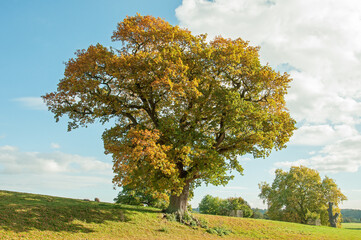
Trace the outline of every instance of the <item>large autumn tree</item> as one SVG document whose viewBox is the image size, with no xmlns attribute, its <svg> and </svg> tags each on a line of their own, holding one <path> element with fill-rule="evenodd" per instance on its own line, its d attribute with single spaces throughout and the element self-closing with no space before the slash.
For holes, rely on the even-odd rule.
<svg viewBox="0 0 361 240">
<path fill-rule="evenodd" d="M 282 149 L 293 133 L 295 122 L 290 116 L 285 106 L 284 96 L 291 80 L 287 74 L 280 74 L 267 65 L 261 65 L 259 58 L 259 48 L 250 46 L 247 42 L 239 38 L 234 40 L 217 37 L 212 41 L 207 41 L 206 35 L 192 35 L 190 31 L 174 26 L 159 18 L 137 15 L 123 19 L 113 33 L 112 40 L 118 42 L 114 48 L 105 47 L 100 44 L 76 52 L 76 57 L 69 60 L 66 64 L 65 75 L 58 85 L 57 91 L 47 94 L 43 97 L 50 111 L 54 112 L 56 121 L 65 114 L 70 118 L 69 130 L 98 121 L 105 123 L 111 121 L 115 125 L 103 133 L 105 152 L 113 157 L 114 183 L 120 186 L 145 187 L 154 195 L 170 194 L 170 202 L 168 211 L 185 211 L 189 192 L 202 182 L 214 184 L 226 184 L 232 177 L 228 172 L 234 169 L 242 173 L 242 168 L 238 161 L 237 156 L 250 153 L 257 157 L 266 157 L 272 149 Z"/>
<path fill-rule="evenodd" d="M 275 178 L 271 186 L 264 182 L 260 184 L 261 194 L 259 195 L 268 205 L 267 215 L 274 220 L 278 220 L 302 223 L 306 224 L 310 220 L 320 219 L 322 225 L 329 225 L 329 218 L 327 210 L 328 206 L 328 202 L 334 202 L 334 211 L 340 213 L 340 209 L 338 207 L 339 203 L 347 199 L 345 195 L 344 196 L 333 179 L 326 177 L 322 180 L 319 174 L 316 170 L 308 168 L 304 166 L 292 167 L 288 172 L 278 169 L 275 172 Z M 339 224 L 341 220 L 339 217 Z"/>
</svg>

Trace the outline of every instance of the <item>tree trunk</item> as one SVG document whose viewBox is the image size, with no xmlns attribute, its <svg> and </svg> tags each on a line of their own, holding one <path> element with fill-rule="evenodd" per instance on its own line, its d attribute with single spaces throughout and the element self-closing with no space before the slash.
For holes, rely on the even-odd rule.
<svg viewBox="0 0 361 240">
<path fill-rule="evenodd" d="M 183 189 L 182 193 L 178 196 L 179 195 L 171 195 L 170 198 L 170 202 L 168 207 L 166 211 L 169 213 L 179 212 L 182 216 L 187 210 L 187 205 L 189 193 L 189 183 L 186 183 L 186 184 Z"/>
<path fill-rule="evenodd" d="M 339 216 L 339 213 L 337 213 L 333 214 L 333 203 L 331 202 L 329 202 L 329 206 L 328 210 L 329 216 L 329 220 L 331 227 L 335 227 L 336 229 L 338 220 Z"/>
</svg>

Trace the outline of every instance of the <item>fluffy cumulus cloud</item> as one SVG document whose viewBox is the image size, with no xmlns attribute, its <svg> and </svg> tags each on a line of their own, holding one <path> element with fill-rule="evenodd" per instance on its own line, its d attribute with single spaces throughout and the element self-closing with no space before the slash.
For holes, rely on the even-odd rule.
<svg viewBox="0 0 361 240">
<path fill-rule="evenodd" d="M 73 155 L 60 152 L 45 153 L 31 152 L 24 152 L 13 146 L 0 146 L 0 174 L 7 174 L 15 175 L 20 174 L 36 174 L 34 175 L 42 174 L 46 175 L 59 174 L 76 174 L 99 175 L 106 175 L 111 176 L 111 165 L 107 163 L 98 160 L 92 157 L 85 157 L 77 155 Z"/>
<path fill-rule="evenodd" d="M 101 196 L 102 201 L 112 202 L 115 194 L 112 182 L 113 173 L 111 164 L 100 161 L 95 158 L 63 153 L 58 151 L 48 153 L 30 152 L 22 151 L 18 148 L 13 146 L 6 145 L 0 147 L 0 189 L 23 192 L 31 192 L 50 195 L 60 196 L 83 199 L 97 197 Z"/>
<path fill-rule="evenodd" d="M 286 97 L 287 104 L 292 116 L 300 123 L 291 144 L 324 146 L 322 152 L 305 161 L 314 167 L 323 161 L 329 162 L 332 172 L 338 166 L 345 171 L 355 170 L 359 165 L 355 161 L 358 156 L 361 160 L 361 154 L 346 144 L 355 141 L 360 135 L 356 127 L 360 123 L 361 113 L 361 2 L 357 0 L 340 1 L 332 0 L 313 1 L 309 0 L 298 1 L 280 0 L 183 0 L 182 5 L 175 11 L 181 26 L 186 27 L 195 33 L 208 33 L 210 39 L 217 35 L 234 38 L 240 37 L 250 41 L 250 45 L 257 45 L 261 47 L 260 54 L 262 63 L 268 63 L 275 68 L 281 71 L 288 71 L 293 79 L 289 93 Z M 336 151 L 346 153 L 350 150 L 353 154 L 341 157 Z"/>
<path fill-rule="evenodd" d="M 330 125 L 325 124 L 323 125 L 304 125 L 297 129 L 294 134 L 289 144 L 292 145 L 297 145 L 318 146 L 322 146 L 327 144 L 331 144 L 341 139 L 346 139 L 350 137 L 358 136 L 359 134 L 357 130 L 353 127 L 345 124 L 341 125 L 330 126 Z"/>
<path fill-rule="evenodd" d="M 353 137 L 342 139 L 332 144 L 327 145 L 317 152 L 313 154 L 313 156 L 307 159 L 301 159 L 294 162 L 279 162 L 274 165 L 281 168 L 286 167 L 303 165 L 325 172 L 337 172 L 341 171 L 346 172 L 357 172 L 361 166 L 360 150 L 361 148 L 361 135 Z"/>
<path fill-rule="evenodd" d="M 196 33 L 208 33 L 211 38 L 217 35 L 234 38 L 240 37 L 250 41 L 251 45 L 261 45 L 261 55 L 263 62 L 267 62 L 275 67 L 287 64 L 296 70 L 290 72 L 294 80 L 288 98 L 289 107 L 297 120 L 323 123 L 329 120 L 336 122 L 355 121 L 360 117 L 361 107 L 360 99 L 361 93 L 361 27 L 361 4 L 358 0 L 340 1 L 327 0 L 315 2 L 311 0 L 299 1 L 277 0 L 216 0 L 212 1 L 200 0 L 184 0 L 182 5 L 176 11 L 181 26 L 185 26 Z"/>
</svg>

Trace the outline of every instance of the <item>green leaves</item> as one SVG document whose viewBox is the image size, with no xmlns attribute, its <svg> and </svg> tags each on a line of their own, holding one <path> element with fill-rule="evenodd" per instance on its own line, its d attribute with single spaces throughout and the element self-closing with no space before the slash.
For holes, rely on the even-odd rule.
<svg viewBox="0 0 361 240">
<path fill-rule="evenodd" d="M 337 206 L 342 201 L 347 199 L 341 192 L 333 180 L 327 177 L 321 181 L 318 171 L 302 166 L 298 167 L 291 167 L 290 172 L 285 172 L 280 169 L 275 170 L 276 177 L 271 186 L 264 182 L 259 184 L 261 191 L 260 198 L 268 204 L 268 211 L 267 213 L 271 219 L 303 223 L 307 223 L 309 217 L 310 218 L 315 219 L 315 215 L 321 218 L 321 223 L 324 225 L 328 225 L 327 208 L 328 202 L 333 202 Z"/>
<path fill-rule="evenodd" d="M 186 183 L 198 181 L 215 184 L 225 184 L 233 177 L 227 173 L 234 169 L 242 173 L 243 168 L 236 159 L 236 155 L 252 154 L 256 157 L 265 157 L 274 149 L 282 149 L 293 133 L 295 122 L 290 116 L 285 106 L 284 96 L 291 80 L 287 74 L 281 75 L 268 66 L 261 66 L 259 59 L 259 48 L 250 46 L 247 42 L 241 39 L 234 40 L 218 37 L 207 43 L 205 35 L 192 35 L 190 31 L 172 25 L 159 18 L 137 15 L 121 21 L 112 37 L 113 41 L 121 41 L 124 46 L 120 49 L 107 48 L 99 44 L 77 52 L 75 57 L 67 61 L 64 77 L 59 83 L 57 91 L 47 94 L 43 98 L 57 120 L 65 114 L 70 118 L 69 130 L 98 121 L 104 124 L 114 118 L 116 125 L 103 134 L 105 152 L 114 156 L 114 183 L 122 185 L 146 183 L 151 188 L 162 193 L 167 190 L 173 193 L 181 192 Z"/>
<path fill-rule="evenodd" d="M 253 212 L 249 205 L 243 198 L 239 197 L 232 197 L 227 199 L 223 199 L 209 195 L 205 195 L 207 196 L 204 196 L 199 205 L 199 210 L 201 213 L 217 215 L 224 215 L 229 216 L 232 210 L 242 210 L 242 216 L 245 217 L 251 217 L 253 214 Z"/>
</svg>

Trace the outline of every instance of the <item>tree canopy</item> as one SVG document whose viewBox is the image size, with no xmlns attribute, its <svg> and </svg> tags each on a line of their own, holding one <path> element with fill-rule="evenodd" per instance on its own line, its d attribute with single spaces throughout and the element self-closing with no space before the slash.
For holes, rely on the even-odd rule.
<svg viewBox="0 0 361 240">
<path fill-rule="evenodd" d="M 154 194 L 171 194 L 169 211 L 185 210 L 188 192 L 202 182 L 218 185 L 227 183 L 232 177 L 228 171 L 234 169 L 241 173 L 243 169 L 236 156 L 249 153 L 257 157 L 266 157 L 272 149 L 282 149 L 291 136 L 294 129 L 295 122 L 285 107 L 284 96 L 291 80 L 288 74 L 274 71 L 270 66 L 261 64 L 259 58 L 259 48 L 250 46 L 248 42 L 239 38 L 234 40 L 218 37 L 208 42 L 205 35 L 192 35 L 190 31 L 172 25 L 160 18 L 136 15 L 124 19 L 113 33 L 112 40 L 118 43 L 113 47 L 107 47 L 97 44 L 76 52 L 76 56 L 66 63 L 64 78 L 60 80 L 57 91 L 42 96 L 57 122 L 64 114 L 69 117 L 68 131 L 100 120 L 101 123 L 114 122 L 114 126 L 104 131 L 103 136 L 105 153 L 113 156 L 114 183 L 120 186 L 128 185 L 133 188 L 144 186 Z"/>
<path fill-rule="evenodd" d="M 329 225 L 329 219 L 327 210 L 328 206 L 328 202 L 333 202 L 335 207 L 335 212 L 341 213 L 338 207 L 339 203 L 347 199 L 345 195 L 343 195 L 333 179 L 326 177 L 322 180 L 319 174 L 316 170 L 311 169 L 304 166 L 298 167 L 291 167 L 290 171 L 286 172 L 280 169 L 275 170 L 275 179 L 271 186 L 264 182 L 260 184 L 261 194 L 259 195 L 268 205 L 268 209 L 267 214 L 270 219 L 302 223 L 306 224 L 309 220 L 320 219 L 322 225 Z M 340 217 L 339 222 L 342 221 Z"/>
</svg>

